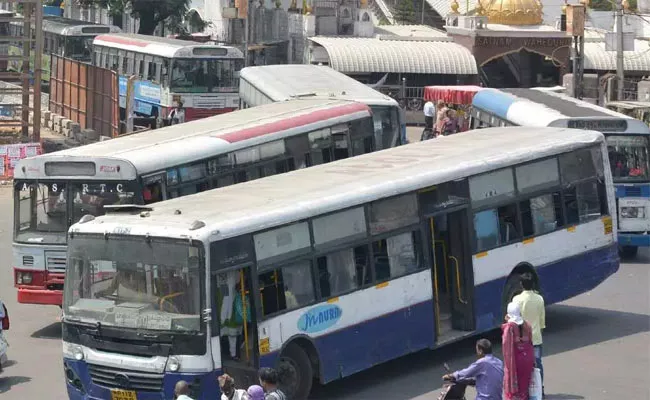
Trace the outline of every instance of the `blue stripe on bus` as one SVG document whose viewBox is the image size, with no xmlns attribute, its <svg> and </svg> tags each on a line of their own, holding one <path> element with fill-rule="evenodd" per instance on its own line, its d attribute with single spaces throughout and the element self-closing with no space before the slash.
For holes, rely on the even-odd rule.
<svg viewBox="0 0 650 400">
<path fill-rule="evenodd" d="M 348 327 L 314 339 L 314 343 L 320 356 L 321 380 L 326 383 L 366 369 L 378 364 L 422 349 L 435 347 L 434 308 L 432 301 L 428 301 L 352 326 Z M 547 305 L 557 303 L 593 289 L 619 269 L 618 246 L 614 243 L 608 246 L 536 268 L 542 284 L 542 291 Z M 477 286 L 474 291 L 474 307 L 476 319 L 476 334 L 491 330 L 499 326 L 503 320 L 501 308 L 502 294 L 506 279 L 503 278 Z M 263 356 L 261 360 L 261 366 L 274 366 L 278 360 L 279 351 Z"/>
<path fill-rule="evenodd" d="M 615 193 L 617 198 L 630 197 L 643 197 L 645 198 L 650 197 L 650 184 L 629 184 L 625 185 L 619 184 L 615 186 Z"/>
<path fill-rule="evenodd" d="M 494 89 L 482 89 L 476 93 L 472 101 L 472 106 L 476 108 L 487 112 L 505 120 L 507 120 L 507 114 L 508 110 L 512 104 L 520 100 L 520 99 L 510 94 Z"/>
</svg>

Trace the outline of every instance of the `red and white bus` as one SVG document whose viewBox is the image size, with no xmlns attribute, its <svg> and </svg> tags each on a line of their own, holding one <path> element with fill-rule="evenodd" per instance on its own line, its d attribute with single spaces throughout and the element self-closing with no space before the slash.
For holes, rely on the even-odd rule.
<svg viewBox="0 0 650 400">
<path fill-rule="evenodd" d="M 202 118 L 236 110 L 239 106 L 239 72 L 243 65 L 243 53 L 235 47 L 199 43 L 176 39 L 134 34 L 118 34 L 98 35 L 93 42 L 93 64 L 118 71 L 119 79 L 120 107 L 125 109 L 128 77 L 134 76 L 138 78 L 134 86 L 134 110 L 138 115 L 155 117 L 168 115 L 170 110 L 182 102 L 186 121 Z"/>
<path fill-rule="evenodd" d="M 14 277 L 20 303 L 61 305 L 64 274 L 66 269 L 67 230 L 85 215 L 99 216 L 105 213 L 104 206 L 147 204 L 260 178 L 371 152 L 381 148 L 382 138 L 375 135 L 371 110 L 366 104 L 337 100 L 295 100 L 265 105 L 111 140 L 21 160 L 16 166 L 14 175 L 15 195 L 14 201 L 15 213 L 13 252 Z"/>
</svg>

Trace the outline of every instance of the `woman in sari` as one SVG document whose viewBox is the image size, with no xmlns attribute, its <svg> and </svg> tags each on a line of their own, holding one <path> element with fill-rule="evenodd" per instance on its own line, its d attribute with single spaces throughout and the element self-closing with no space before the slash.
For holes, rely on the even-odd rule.
<svg viewBox="0 0 650 400">
<path fill-rule="evenodd" d="M 502 346 L 504 366 L 504 381 L 503 385 L 504 393 L 504 400 L 528 400 L 529 396 L 529 388 L 534 368 L 534 350 L 532 342 L 532 330 L 531 325 L 523 320 L 519 304 L 512 302 L 507 307 L 506 323 L 502 325 Z"/>
</svg>

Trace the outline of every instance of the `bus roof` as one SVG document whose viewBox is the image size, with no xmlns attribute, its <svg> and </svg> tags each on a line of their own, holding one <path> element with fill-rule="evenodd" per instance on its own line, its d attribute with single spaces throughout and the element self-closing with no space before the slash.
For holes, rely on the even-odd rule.
<svg viewBox="0 0 650 400">
<path fill-rule="evenodd" d="M 275 103 L 253 108 L 241 110 L 106 141 L 96 143 L 20 160 L 15 170 L 16 178 L 27 178 L 19 167 L 26 166 L 26 170 L 49 161 L 89 161 L 95 159 L 124 161 L 133 165 L 139 175 L 162 170 L 169 167 L 212 157 L 250 145 L 246 140 L 258 138 L 256 144 L 274 140 L 278 140 L 291 135 L 296 128 L 315 130 L 323 128 L 329 124 L 344 123 L 358 118 L 370 116 L 371 112 L 367 105 L 355 102 L 335 100 L 317 100 Z M 34 172 L 42 173 L 43 168 L 35 168 Z"/>
<path fill-rule="evenodd" d="M 645 123 L 628 116 L 588 102 L 570 97 L 564 94 L 538 89 L 483 89 L 474 96 L 472 103 L 473 107 L 488 112 L 493 115 L 518 125 L 527 126 L 557 126 L 572 120 L 622 120 L 625 125 L 625 133 L 650 135 L 650 129 Z M 624 133 L 619 131 L 615 133 Z"/>
<path fill-rule="evenodd" d="M 205 44 L 177 39 L 135 34 L 119 33 L 117 34 L 100 35 L 96 37 L 93 43 L 96 45 L 154 55 L 167 58 L 228 58 L 243 59 L 243 53 L 239 49 L 229 46 L 220 46 L 212 44 Z"/>
<path fill-rule="evenodd" d="M 286 64 L 284 65 L 275 65 L 248 67 L 244 68 L 240 71 L 240 78 L 246 81 L 273 101 L 283 101 L 299 97 L 304 98 L 322 97 L 344 99 L 358 101 L 371 105 L 381 105 L 394 106 L 398 104 L 396 100 L 354 79 L 327 66 L 323 66 L 300 64 Z M 250 103 L 249 99 L 243 99 Z"/>
<path fill-rule="evenodd" d="M 121 32 L 121 29 L 112 25 L 106 25 L 66 18 L 58 16 L 53 16 L 49 15 L 43 17 L 43 31 L 65 36 L 94 36 L 100 34 L 116 33 Z"/>
<path fill-rule="evenodd" d="M 563 94 L 537 89 L 483 89 L 477 93 L 472 101 L 472 106 L 480 110 L 486 111 L 495 116 L 521 126 L 556 126 L 571 120 L 624 120 L 626 128 L 625 132 L 636 134 L 650 134 L 650 128 L 642 122 L 626 115 Z"/>
<path fill-rule="evenodd" d="M 134 235 L 162 236 L 175 238 L 190 237 L 202 240 L 209 236 L 213 240 L 231 237 L 302 220 L 318 215 L 355 206 L 379 199 L 422 189 L 438 184 L 604 142 L 603 134 L 594 131 L 563 128 L 539 128 L 509 127 L 482 129 L 394 148 L 231 186 L 154 204 L 148 216 L 143 218 L 138 214 L 115 214 L 99 217 L 91 222 L 76 225 L 71 228 L 93 233 L 116 232 L 126 228 Z M 191 225 L 199 220 L 205 224 L 203 228 L 192 230 Z"/>
</svg>

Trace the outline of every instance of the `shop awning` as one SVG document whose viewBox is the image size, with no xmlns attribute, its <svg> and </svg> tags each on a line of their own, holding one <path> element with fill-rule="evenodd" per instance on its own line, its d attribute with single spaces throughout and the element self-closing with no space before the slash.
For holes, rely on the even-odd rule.
<svg viewBox="0 0 650 400">
<path fill-rule="evenodd" d="M 455 104 L 471 104 L 474 96 L 483 87 L 471 85 L 467 85 L 463 86 L 426 86 L 424 89 L 424 101 L 433 101 L 442 100 L 446 103 Z"/>
</svg>

